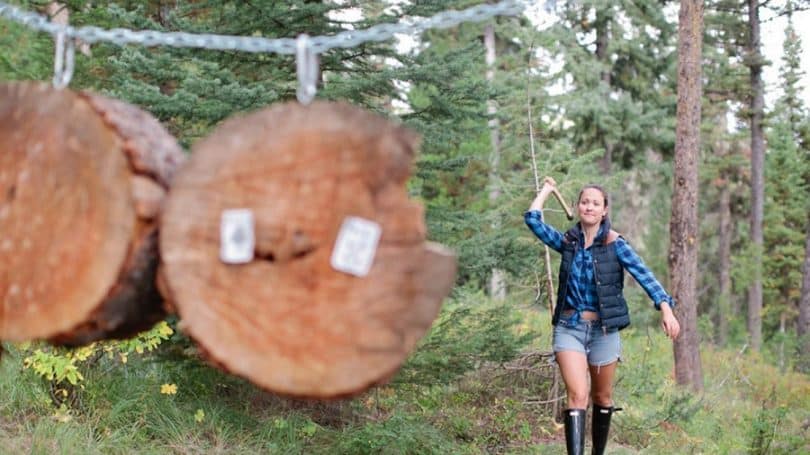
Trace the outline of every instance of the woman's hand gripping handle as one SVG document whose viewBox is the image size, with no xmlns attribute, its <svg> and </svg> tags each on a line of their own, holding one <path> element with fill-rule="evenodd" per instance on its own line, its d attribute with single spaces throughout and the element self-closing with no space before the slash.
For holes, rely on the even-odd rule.
<svg viewBox="0 0 810 455">
<path fill-rule="evenodd" d="M 557 188 L 555 180 L 551 176 L 546 176 L 544 179 L 543 184 L 535 199 L 529 209 L 530 210 L 542 210 L 545 202 L 549 195 L 553 194 L 564 210 L 568 219 L 573 221 L 574 215 L 572 210 L 568 205 Z"/>
</svg>

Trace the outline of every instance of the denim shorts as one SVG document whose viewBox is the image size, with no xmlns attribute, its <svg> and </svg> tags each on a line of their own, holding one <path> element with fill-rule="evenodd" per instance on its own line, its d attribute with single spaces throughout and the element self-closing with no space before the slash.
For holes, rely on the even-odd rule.
<svg viewBox="0 0 810 455">
<path fill-rule="evenodd" d="M 554 328 L 553 335 L 553 349 L 555 353 L 563 351 L 572 351 L 585 353 L 589 365 L 596 366 L 605 366 L 621 359 L 621 341 L 619 331 L 614 329 L 606 332 L 602 331 L 601 321 L 597 320 L 593 321 L 580 320 L 577 324 L 573 325 L 564 320 L 560 320 Z"/>
</svg>

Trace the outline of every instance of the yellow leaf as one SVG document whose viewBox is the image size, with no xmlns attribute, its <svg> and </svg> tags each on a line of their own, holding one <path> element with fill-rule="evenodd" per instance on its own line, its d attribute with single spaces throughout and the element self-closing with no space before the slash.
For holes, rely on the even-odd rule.
<svg viewBox="0 0 810 455">
<path fill-rule="evenodd" d="M 122 363 L 126 364 L 128 360 L 127 354 L 125 353 L 120 353 L 120 359 Z"/>
<path fill-rule="evenodd" d="M 175 384 L 162 384 L 160 392 L 161 394 L 172 395 L 177 393 L 177 385 Z"/>
<path fill-rule="evenodd" d="M 159 325 L 158 333 L 161 335 L 168 337 L 174 333 L 170 326 L 164 321 L 162 321 Z"/>
<path fill-rule="evenodd" d="M 81 348 L 75 351 L 75 356 L 79 361 L 83 361 L 87 360 L 90 356 L 94 354 L 96 350 L 96 343 L 91 343 L 91 344 Z"/>
<path fill-rule="evenodd" d="M 72 421 L 72 416 L 68 413 L 58 412 L 54 414 L 54 419 L 61 423 L 66 423 Z"/>
</svg>

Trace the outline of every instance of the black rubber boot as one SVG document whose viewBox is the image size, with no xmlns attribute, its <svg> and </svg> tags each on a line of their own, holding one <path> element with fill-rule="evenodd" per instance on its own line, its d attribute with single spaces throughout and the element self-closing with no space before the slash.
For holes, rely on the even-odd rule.
<svg viewBox="0 0 810 455">
<path fill-rule="evenodd" d="M 584 455 L 585 437 L 585 423 L 586 409 L 566 409 L 564 412 L 565 416 L 564 419 L 567 451 L 568 455 Z"/>
<path fill-rule="evenodd" d="M 594 403 L 592 411 L 592 455 L 603 455 L 607 444 L 608 437 L 611 419 L 613 413 L 622 409 L 611 406 L 607 408 Z"/>
</svg>

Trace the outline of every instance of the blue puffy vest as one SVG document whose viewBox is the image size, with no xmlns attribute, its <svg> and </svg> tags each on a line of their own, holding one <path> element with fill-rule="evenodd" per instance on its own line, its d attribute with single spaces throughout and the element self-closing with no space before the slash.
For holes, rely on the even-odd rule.
<svg viewBox="0 0 810 455">
<path fill-rule="evenodd" d="M 616 329 L 621 330 L 630 324 L 629 312 L 626 301 L 623 295 L 624 279 L 624 270 L 619 261 L 613 243 L 605 243 L 610 233 L 610 222 L 605 219 L 603 232 L 607 233 L 596 239 L 591 247 L 598 304 L 599 314 L 604 329 L 609 330 Z M 581 230 L 578 224 L 565 233 L 562 248 L 562 259 L 560 267 L 558 282 L 557 305 L 551 322 L 556 325 L 566 305 L 566 297 L 568 279 L 574 256 L 580 247 L 579 242 Z"/>
</svg>

